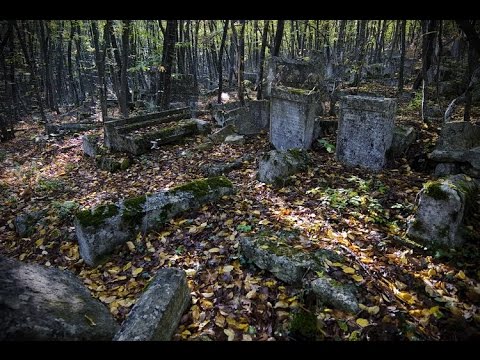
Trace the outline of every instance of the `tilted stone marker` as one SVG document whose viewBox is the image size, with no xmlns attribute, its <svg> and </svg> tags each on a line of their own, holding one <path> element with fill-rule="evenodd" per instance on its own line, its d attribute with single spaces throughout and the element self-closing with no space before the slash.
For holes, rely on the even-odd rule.
<svg viewBox="0 0 480 360">
<path fill-rule="evenodd" d="M 183 314 L 190 303 L 191 298 L 184 271 L 176 268 L 165 268 L 159 270 L 130 312 L 127 318 L 123 323 L 119 332 L 115 335 L 114 340 L 119 341 L 169 341 L 177 328 Z"/>
<path fill-rule="evenodd" d="M 216 177 L 196 180 L 169 190 L 123 200 L 116 204 L 101 205 L 93 209 L 80 211 L 74 221 L 76 234 L 79 244 L 79 252 L 84 261 L 89 265 L 94 266 L 104 260 L 106 255 L 113 251 L 116 246 L 124 243 L 134 238 L 137 232 L 161 227 L 169 219 L 185 211 L 196 209 L 205 203 L 216 200 L 223 196 L 234 193 L 233 185 L 226 177 Z"/>
<path fill-rule="evenodd" d="M 318 92 L 280 86 L 272 89 L 270 116 L 270 142 L 274 145 L 277 150 L 286 150 L 295 148 L 300 149 L 309 149 L 313 140 L 314 123 L 316 114 L 319 107 L 319 96 Z"/>
<path fill-rule="evenodd" d="M 414 217 L 408 222 L 407 234 L 411 237 L 427 243 L 454 247 L 463 244 L 462 227 L 465 213 L 465 209 L 471 206 L 476 206 L 479 184 L 474 180 L 462 174 L 459 174 L 443 179 L 426 183 L 417 197 L 417 209 Z"/>
<path fill-rule="evenodd" d="M 119 327 L 107 307 L 93 297 L 83 283 L 73 273 L 53 268 L 47 268 L 34 264 L 27 264 L 0 256 L 0 340 L 68 340 L 112 340 Z"/>
<path fill-rule="evenodd" d="M 394 128 L 394 122 L 396 107 L 396 103 L 394 99 L 352 95 L 342 97 L 340 104 L 340 112 L 339 125 L 337 134 L 336 153 L 337 160 L 349 166 L 360 166 L 374 171 L 378 171 L 382 169 L 386 162 L 386 152 L 391 147 Z"/>
<path fill-rule="evenodd" d="M 288 177 L 298 172 L 305 171 L 310 160 L 308 153 L 302 150 L 294 149 L 284 151 L 272 150 L 262 156 L 259 160 L 258 180 L 267 184 L 284 185 Z"/>
</svg>

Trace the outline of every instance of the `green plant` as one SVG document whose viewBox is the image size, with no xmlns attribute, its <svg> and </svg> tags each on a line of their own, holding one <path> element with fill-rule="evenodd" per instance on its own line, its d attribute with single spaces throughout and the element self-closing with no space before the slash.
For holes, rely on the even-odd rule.
<svg viewBox="0 0 480 360">
<path fill-rule="evenodd" d="M 336 145 L 332 144 L 325 139 L 321 138 L 323 139 L 318 139 L 317 142 L 326 149 L 327 152 L 331 153 L 335 152 L 335 146 Z"/>
<path fill-rule="evenodd" d="M 422 91 L 421 93 L 420 91 L 415 93 L 415 96 L 410 102 L 407 106 L 408 111 L 409 110 L 413 110 L 418 111 L 421 109 L 422 99 Z"/>
<path fill-rule="evenodd" d="M 252 229 L 251 225 L 243 224 L 239 224 L 236 229 L 241 232 L 248 232 L 252 230 Z"/>
<path fill-rule="evenodd" d="M 64 184 L 62 180 L 56 179 L 50 179 L 40 178 L 37 182 L 36 190 L 40 192 L 51 192 L 61 190 L 64 186 Z"/>
<path fill-rule="evenodd" d="M 79 204 L 74 201 L 64 201 L 62 202 L 56 201 L 52 204 L 61 219 L 64 219 L 69 217 L 70 216 L 75 215 L 80 206 Z"/>
</svg>

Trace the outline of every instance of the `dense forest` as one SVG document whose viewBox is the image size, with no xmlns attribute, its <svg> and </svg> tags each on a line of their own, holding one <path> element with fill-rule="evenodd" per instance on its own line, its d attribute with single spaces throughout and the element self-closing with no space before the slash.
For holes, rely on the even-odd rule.
<svg viewBox="0 0 480 360">
<path fill-rule="evenodd" d="M 55 340 L 291 340 L 471 340 L 480 338 L 480 228 L 480 21 L 462 20 L 0 20 L 0 270 L 0 339 Z"/>
</svg>

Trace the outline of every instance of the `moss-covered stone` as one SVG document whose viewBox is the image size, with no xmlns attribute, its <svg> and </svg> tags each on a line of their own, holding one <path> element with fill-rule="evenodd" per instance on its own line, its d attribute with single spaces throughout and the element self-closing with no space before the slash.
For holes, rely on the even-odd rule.
<svg viewBox="0 0 480 360">
<path fill-rule="evenodd" d="M 219 177 L 214 177 L 195 180 L 191 182 L 178 186 L 172 189 L 171 192 L 173 194 L 180 192 L 188 192 L 192 193 L 196 197 L 201 197 L 206 195 L 213 189 L 221 188 L 223 187 L 232 188 L 233 186 L 230 180 L 223 176 L 217 176 Z"/>
<path fill-rule="evenodd" d="M 425 194 L 431 197 L 436 200 L 447 200 L 448 198 L 448 194 L 441 188 L 442 184 L 441 182 L 435 181 L 428 181 L 424 186 L 424 188 Z"/>
<path fill-rule="evenodd" d="M 144 205 L 146 201 L 146 195 L 141 195 L 143 196 L 134 197 L 124 200 L 123 204 L 124 208 L 122 215 L 122 218 L 128 226 L 133 226 L 141 224 L 145 212 Z"/>
<path fill-rule="evenodd" d="M 310 312 L 301 309 L 294 313 L 291 320 L 289 327 L 290 335 L 299 340 L 318 340 L 320 334 L 317 327 L 317 320 L 316 315 Z"/>
<path fill-rule="evenodd" d="M 105 205 L 101 205 L 93 209 L 82 210 L 77 213 L 77 218 L 80 223 L 83 227 L 94 226 L 92 227 L 97 227 L 104 223 L 106 219 L 110 218 L 118 214 L 118 207 L 114 204 L 107 204 Z"/>
<path fill-rule="evenodd" d="M 120 163 L 120 170 L 126 170 L 131 164 L 130 159 L 128 158 L 124 158 Z"/>
</svg>

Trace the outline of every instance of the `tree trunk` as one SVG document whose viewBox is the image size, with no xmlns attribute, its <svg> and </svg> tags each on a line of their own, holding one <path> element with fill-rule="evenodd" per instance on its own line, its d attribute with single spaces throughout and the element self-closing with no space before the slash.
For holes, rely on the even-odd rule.
<svg viewBox="0 0 480 360">
<path fill-rule="evenodd" d="M 166 42 L 166 47 L 164 48 L 165 58 L 164 68 L 165 68 L 162 87 L 163 91 L 161 99 L 161 109 L 167 109 L 169 105 L 171 96 L 171 78 L 173 63 L 175 55 L 175 48 L 177 25 L 177 20 L 167 20 L 167 24 L 165 32 Z"/>
<path fill-rule="evenodd" d="M 128 96 L 129 92 L 127 72 L 128 67 L 129 47 L 130 25 L 130 20 L 123 20 L 122 39 L 122 52 L 123 58 L 121 62 L 120 90 L 120 98 L 119 100 L 120 110 L 124 118 L 127 118 L 129 113 L 128 106 Z"/>
<path fill-rule="evenodd" d="M 398 92 L 401 93 L 403 92 L 404 84 L 404 74 L 405 52 L 405 48 L 406 26 L 406 20 L 402 20 L 401 25 L 401 54 L 399 72 L 398 88 Z"/>
<path fill-rule="evenodd" d="M 259 64 L 259 68 L 257 78 L 257 100 L 261 100 L 263 97 L 262 92 L 263 94 L 263 78 L 264 64 L 266 48 L 267 39 L 269 23 L 269 20 L 264 20 L 264 25 L 262 37 L 262 42 L 261 46 Z"/>
<path fill-rule="evenodd" d="M 424 32 L 422 51 L 422 77 L 423 79 L 422 84 L 422 111 L 421 115 L 424 122 L 426 119 L 426 113 L 428 106 L 428 100 L 429 96 L 428 91 L 428 78 L 427 73 L 431 65 L 435 35 L 435 30 L 436 24 L 435 20 L 423 20 L 423 34 Z"/>
<path fill-rule="evenodd" d="M 280 49 L 283 36 L 284 26 L 284 20 L 278 20 L 275 34 L 274 47 L 272 54 L 272 56 L 279 56 L 280 52 Z"/>
<path fill-rule="evenodd" d="M 223 61 L 222 61 L 224 50 L 226 39 L 228 28 L 229 21 L 225 20 L 224 26 L 221 43 L 220 46 L 218 64 L 218 74 L 219 78 L 218 83 L 218 96 L 217 101 L 220 105 L 221 101 L 221 96 L 223 89 Z"/>
<path fill-rule="evenodd" d="M 238 48 L 237 52 L 238 58 L 237 65 L 238 63 L 238 97 L 242 106 L 245 104 L 244 93 L 244 54 L 245 46 L 244 42 L 245 34 L 245 20 L 240 20 L 241 26 L 240 33 L 238 41 Z"/>
<path fill-rule="evenodd" d="M 99 34 L 97 25 L 97 21 L 93 20 L 92 19 L 91 24 L 93 36 L 93 40 L 95 51 L 95 58 L 98 76 L 98 84 L 102 118 L 103 123 L 107 117 L 106 95 L 105 72 L 105 45 L 104 45 L 102 50 L 100 50 L 100 45 Z M 104 44 L 106 43 L 104 39 Z"/>
<path fill-rule="evenodd" d="M 69 78 L 70 86 L 72 89 L 75 105 L 78 106 L 79 104 L 79 100 L 76 83 L 75 78 L 74 80 L 72 61 L 72 44 L 74 36 L 74 33 L 75 29 L 73 24 L 73 20 L 71 20 L 70 23 L 70 34 L 68 43 L 67 48 L 67 63 Z"/>
</svg>

